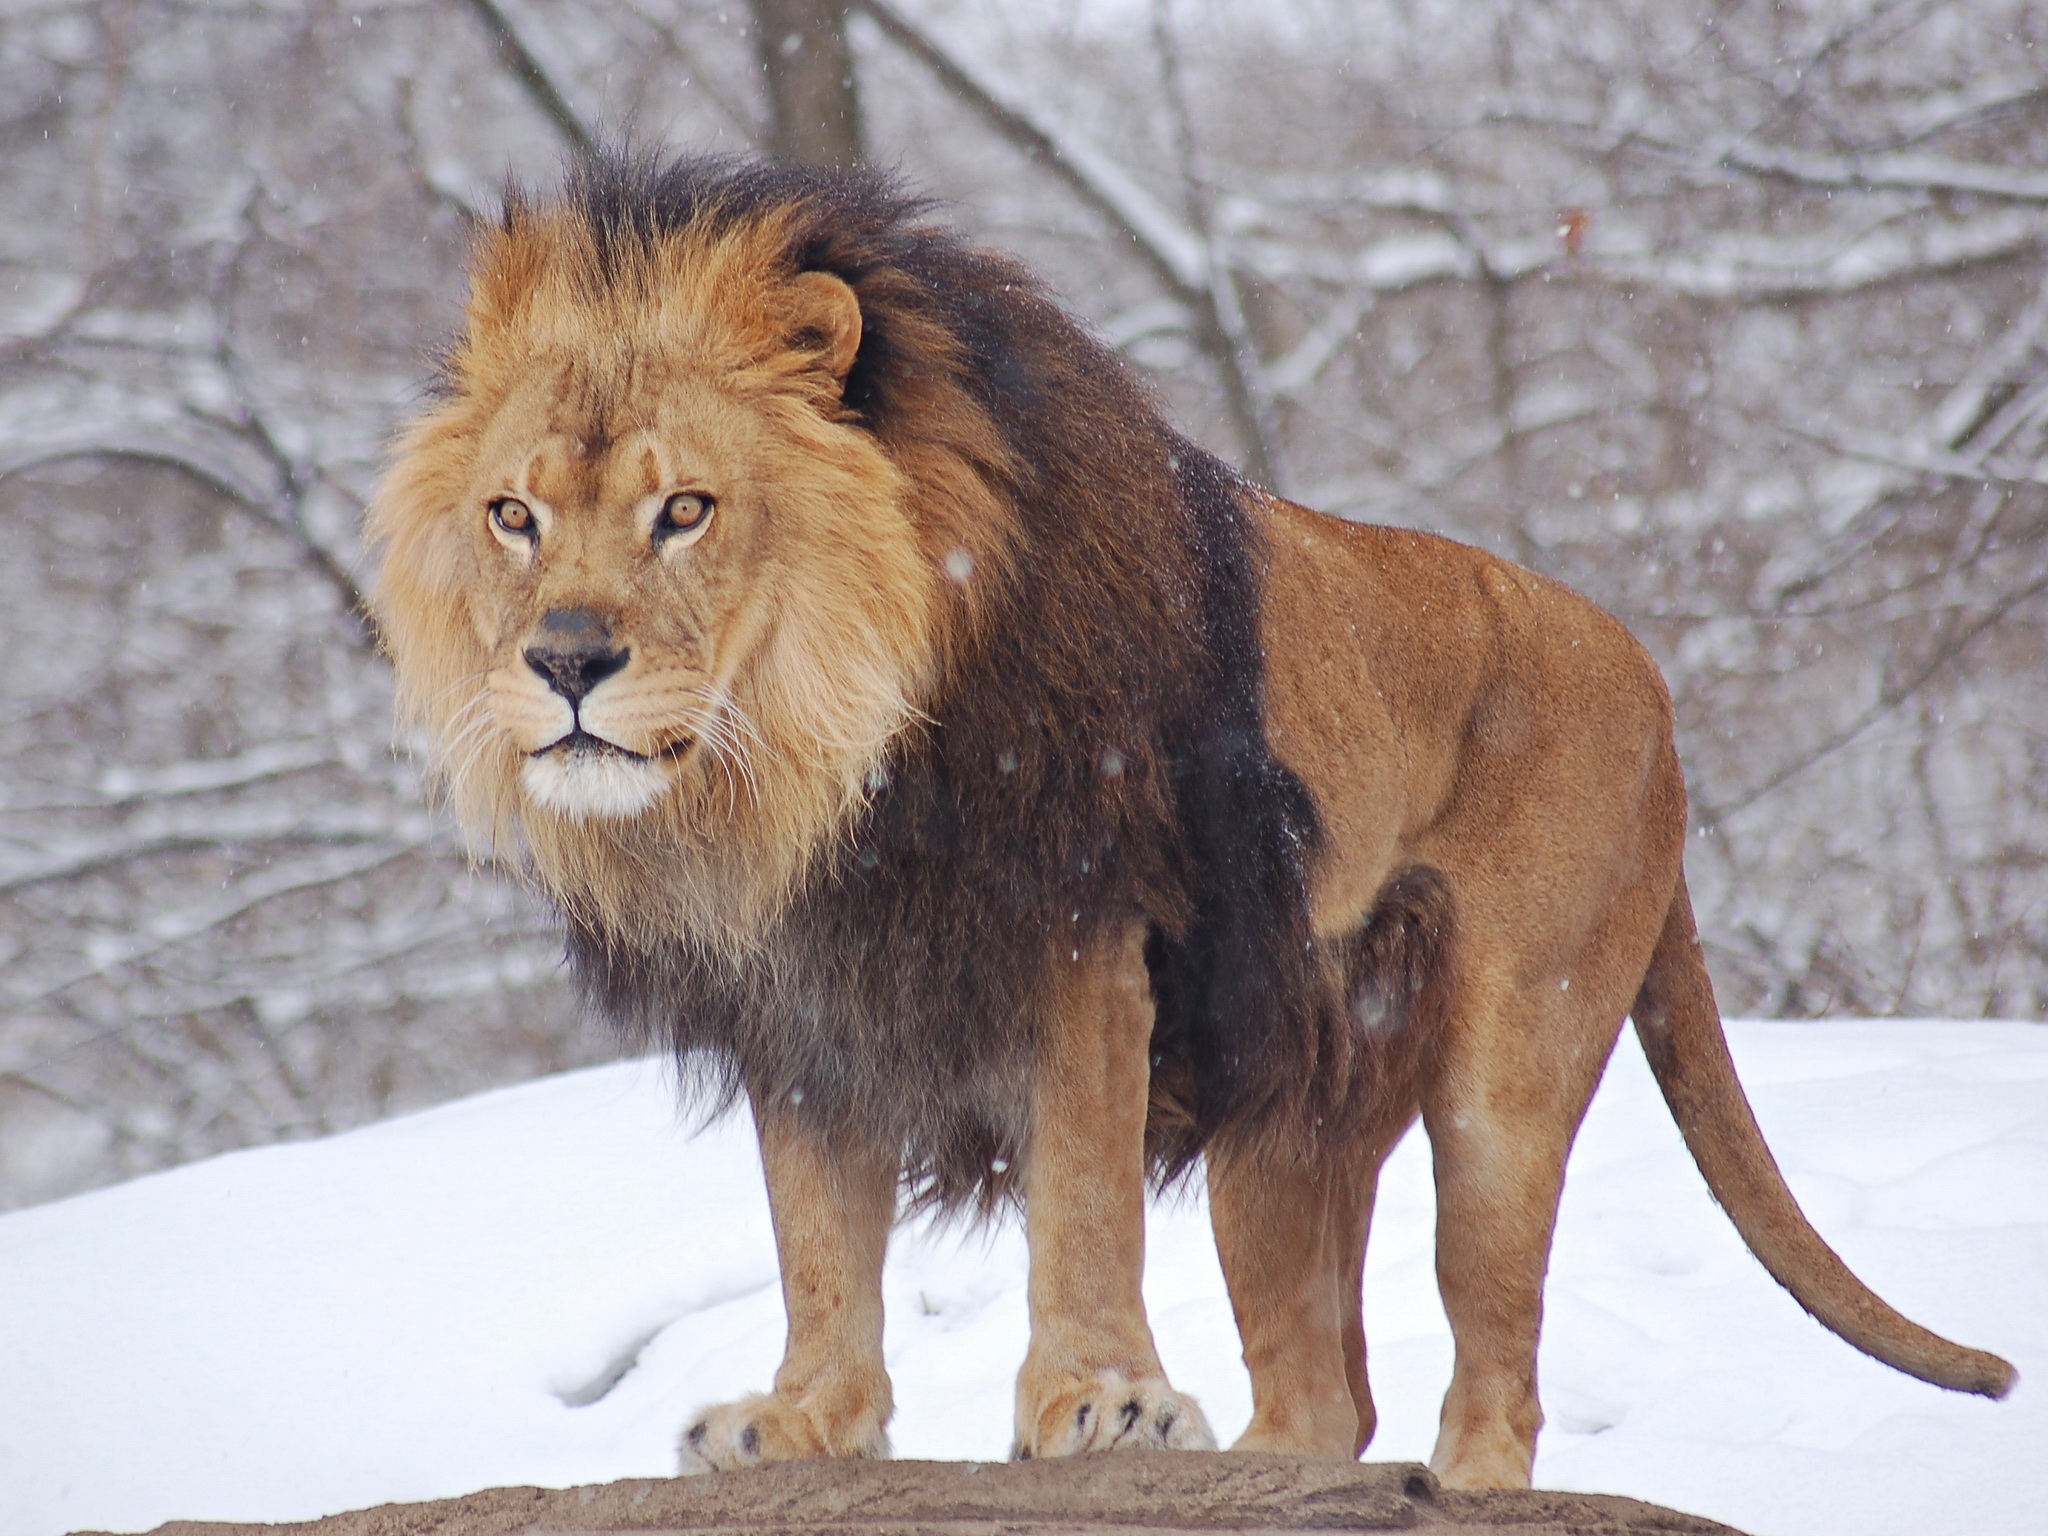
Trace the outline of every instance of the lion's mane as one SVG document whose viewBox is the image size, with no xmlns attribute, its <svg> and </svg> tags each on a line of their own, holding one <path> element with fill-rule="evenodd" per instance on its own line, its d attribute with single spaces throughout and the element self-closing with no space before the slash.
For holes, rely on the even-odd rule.
<svg viewBox="0 0 2048 1536">
<path fill-rule="evenodd" d="M 919 693 L 822 832 L 815 815 L 782 862 L 793 874 L 743 944 L 693 921 L 656 922 L 578 895 L 594 882 L 687 915 L 687 892 L 661 904 L 658 880 L 683 876 L 596 822 L 548 828 L 548 839 L 589 840 L 543 860 L 541 876 L 566 914 L 573 971 L 599 1013 L 707 1068 L 716 1088 L 902 1146 L 909 1188 L 927 1202 L 985 1206 L 1009 1193 L 1028 1133 L 1027 1072 L 1054 966 L 1134 923 L 1144 925 L 1158 1011 L 1150 1151 L 1157 1173 L 1183 1172 L 1211 1139 L 1305 1124 L 1318 1086 L 1339 1087 L 1348 1032 L 1312 940 L 1306 890 L 1321 831 L 1310 795 L 1270 751 L 1263 725 L 1259 538 L 1234 472 L 1175 432 L 1120 358 L 1077 325 L 1021 266 L 929 222 L 927 208 L 877 176 L 691 157 L 668 164 L 608 153 L 579 166 L 546 216 L 517 196 L 492 241 L 493 262 L 549 260 L 520 246 L 578 229 L 588 307 L 663 301 L 620 291 L 689 252 L 741 252 L 778 273 L 829 272 L 858 295 L 863 332 L 839 408 L 878 443 L 943 593 L 929 656 L 904 661 Z M 744 322 L 719 310 L 740 284 L 696 284 L 706 332 Z M 642 876 L 605 875 L 606 864 L 636 859 Z"/>
</svg>

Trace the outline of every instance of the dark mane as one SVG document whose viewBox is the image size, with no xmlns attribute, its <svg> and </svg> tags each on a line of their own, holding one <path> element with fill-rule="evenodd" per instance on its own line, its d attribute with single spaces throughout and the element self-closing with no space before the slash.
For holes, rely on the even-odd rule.
<svg viewBox="0 0 2048 1536">
<path fill-rule="evenodd" d="M 720 1091 L 793 1106 L 844 1132 L 899 1141 L 913 1194 L 953 1208 L 1005 1196 L 1029 1130 L 1024 1086 L 1052 967 L 1107 933 L 1143 923 L 1158 1009 L 1151 1153 L 1157 1174 L 1180 1174 L 1214 1137 L 1285 1138 L 1313 1121 L 1318 1094 L 1342 1092 L 1347 1033 L 1311 937 L 1306 890 L 1321 831 L 1310 794 L 1271 753 L 1263 730 L 1259 539 L 1236 474 L 1177 433 L 1120 358 L 1073 322 L 1019 264 L 925 221 L 929 206 L 876 175 L 712 159 L 657 162 L 608 154 L 574 171 L 565 198 L 608 252 L 692 232 L 780 221 L 790 268 L 835 273 L 859 295 L 864 331 L 845 402 L 893 455 L 933 431 L 934 405 L 993 424 L 1007 461 L 975 464 L 1016 518 L 1015 558 L 983 596 L 994 618 L 955 643 L 925 724 L 893 744 L 883 784 L 841 848 L 823 862 L 757 955 L 740 963 L 679 943 L 640 949 L 572 924 L 574 970 L 601 1013 L 704 1064 Z"/>
</svg>

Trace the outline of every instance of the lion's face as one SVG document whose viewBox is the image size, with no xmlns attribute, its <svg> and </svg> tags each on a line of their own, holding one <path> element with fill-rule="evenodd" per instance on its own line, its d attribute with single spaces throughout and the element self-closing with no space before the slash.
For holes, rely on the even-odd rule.
<svg viewBox="0 0 2048 1536">
<path fill-rule="evenodd" d="M 766 263 L 668 275 L 636 303 L 594 294 L 518 249 L 485 254 L 452 397 L 414 428 L 373 510 L 372 531 L 387 550 L 376 601 L 406 707 L 433 737 L 439 771 L 466 821 L 488 841 L 524 843 L 556 897 L 630 928 L 651 921 L 638 905 L 656 895 L 700 908 L 661 923 L 739 934 L 758 926 L 857 803 L 889 740 L 913 718 L 931 666 L 941 573 L 905 509 L 901 476 L 870 434 L 842 419 L 837 390 L 859 341 L 859 308 L 844 283 L 815 274 L 773 278 Z M 692 879 L 674 880 L 676 859 L 693 860 Z"/>
<path fill-rule="evenodd" d="M 487 599 L 471 612 L 489 661 L 481 695 L 489 721 L 521 753 L 520 788 L 528 802 L 571 818 L 639 816 L 693 776 L 733 775 L 738 789 L 753 768 L 758 701 L 741 674 L 773 631 L 776 612 L 856 551 L 820 549 L 855 532 L 811 516 L 817 484 L 792 485 L 772 467 L 795 459 L 794 447 L 759 410 L 699 373 L 666 381 L 616 439 L 593 441 L 559 418 L 566 379 L 535 378 L 506 402 L 485 437 L 470 502 L 475 564 Z"/>
</svg>

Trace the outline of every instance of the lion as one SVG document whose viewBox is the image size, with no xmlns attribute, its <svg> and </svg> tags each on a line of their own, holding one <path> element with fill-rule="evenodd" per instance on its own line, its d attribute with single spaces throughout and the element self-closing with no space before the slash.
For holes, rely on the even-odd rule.
<svg viewBox="0 0 2048 1536">
<path fill-rule="evenodd" d="M 1147 1182 L 1203 1175 L 1255 1406 L 1236 1448 L 1355 1459 L 1373 1436 L 1360 1278 L 1378 1168 L 1417 1117 L 1429 1134 L 1439 1198 L 1437 1272 L 1457 1351 L 1431 1466 L 1453 1488 L 1527 1487 L 1541 1414 L 1535 1373 L 1543 1284 L 1568 1148 L 1627 1015 L 1707 1182 L 1763 1265 L 1825 1326 L 1874 1357 L 1941 1387 L 2002 1396 L 2013 1368 L 1908 1322 L 1860 1284 L 1806 1221 L 1771 1159 L 1731 1065 L 1681 873 L 1688 813 L 1667 693 L 1656 664 L 1613 617 L 1557 582 L 1449 539 L 1322 516 L 1254 487 L 1170 426 L 1147 389 L 1015 260 L 969 244 L 873 173 L 604 152 L 579 165 L 552 201 L 517 192 L 474 243 L 467 312 L 431 405 L 402 437 L 368 520 L 382 562 L 372 599 L 406 718 L 433 742 L 433 773 L 476 842 L 520 863 L 562 913 L 574 975 L 599 1014 L 693 1063 L 716 1094 L 752 1107 L 770 1196 L 789 1334 L 770 1392 L 701 1411 L 680 1439 L 684 1471 L 886 1452 L 893 1391 L 883 1360 L 882 1261 L 891 1226 L 908 1205 L 976 1215 L 1020 1205 L 1028 1236 L 1030 1340 L 1016 1384 L 1015 1456 L 1215 1445 L 1201 1408 L 1164 1376 L 1140 1294 Z"/>
</svg>

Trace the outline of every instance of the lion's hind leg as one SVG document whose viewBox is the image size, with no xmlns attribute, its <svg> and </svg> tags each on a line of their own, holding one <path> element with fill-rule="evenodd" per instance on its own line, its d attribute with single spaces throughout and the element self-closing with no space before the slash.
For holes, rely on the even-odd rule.
<svg viewBox="0 0 2048 1536">
<path fill-rule="evenodd" d="M 1475 922 L 1455 1006 L 1436 1065 L 1425 1081 L 1422 1109 L 1432 1148 L 1437 1194 L 1436 1260 L 1441 1297 L 1455 1343 L 1453 1374 L 1430 1467 L 1447 1486 L 1471 1489 L 1528 1487 L 1541 1423 L 1536 1370 L 1545 1278 L 1568 1155 L 1642 972 L 1655 918 L 1650 903 L 1624 898 L 1576 945 L 1551 951 L 1546 965 L 1514 942 L 1514 929 L 1500 920 Z"/>
<path fill-rule="evenodd" d="M 1361 1452 L 1377 1424 L 1366 1375 L 1360 1289 L 1364 1243 L 1378 1161 L 1346 1158 L 1323 1164 L 1212 1155 L 1208 1171 L 1211 1217 L 1253 1392 L 1253 1418 L 1231 1448 L 1350 1460 Z"/>
<path fill-rule="evenodd" d="M 1359 930 L 1324 942 L 1332 982 L 1342 995 L 1345 1037 L 1327 1070 L 1333 1074 L 1296 1146 L 1267 1136 L 1247 1148 L 1213 1144 L 1208 1151 L 1208 1207 L 1251 1380 L 1251 1421 L 1234 1448 L 1349 1459 L 1364 1451 L 1378 1422 L 1366 1373 L 1366 1334 L 1360 1289 L 1380 1165 L 1414 1119 L 1419 1084 L 1433 1060 L 1447 1013 L 1456 915 L 1448 881 L 1432 865 L 1411 864 L 1386 881 Z"/>
<path fill-rule="evenodd" d="M 788 1324 L 787 1348 L 771 1392 L 702 1410 L 685 1430 L 680 1443 L 680 1470 L 687 1474 L 793 1459 L 885 1456 L 893 1396 L 883 1360 L 882 1265 L 896 1206 L 898 1160 L 876 1148 L 847 1146 L 785 1113 L 767 1113 L 755 1106 L 775 1231 Z"/>
<path fill-rule="evenodd" d="M 1325 944 L 1334 984 L 1341 988 L 1348 1040 L 1306 1146 L 1209 1149 L 1211 1218 L 1253 1389 L 1254 1417 L 1234 1448 L 1349 1459 L 1363 1452 L 1377 1425 L 1367 1374 L 1361 1291 L 1364 1250 L 1381 1163 L 1414 1118 L 1420 1080 L 1434 1051 L 1448 1002 L 1454 915 L 1448 884 L 1434 868 L 1415 864 L 1389 879 L 1357 932 Z"/>
</svg>

